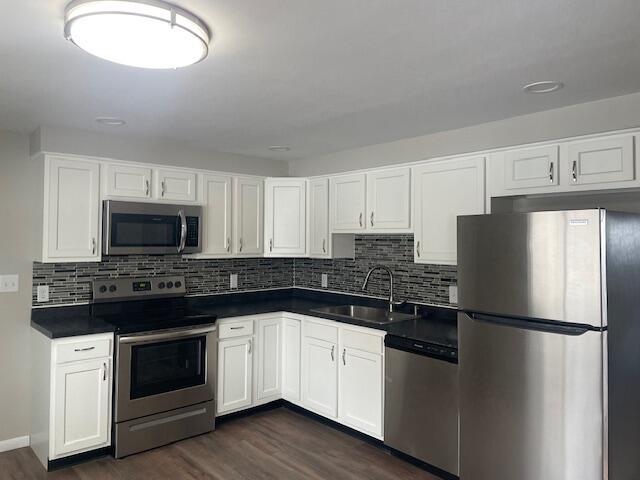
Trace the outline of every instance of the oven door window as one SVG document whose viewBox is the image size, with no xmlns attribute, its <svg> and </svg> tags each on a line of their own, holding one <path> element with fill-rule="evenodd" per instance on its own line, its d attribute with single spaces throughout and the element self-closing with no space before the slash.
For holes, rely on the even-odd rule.
<svg viewBox="0 0 640 480">
<path fill-rule="evenodd" d="M 206 381 L 206 336 L 156 343 L 137 345 L 132 346 L 131 357 L 131 386 L 130 393 L 131 399 L 135 399 L 200 385 L 204 385 Z"/>
<path fill-rule="evenodd" d="M 132 214 L 115 213 L 111 213 L 111 235 L 110 244 L 114 247 L 176 247 L 179 243 L 180 221 L 178 216 L 164 215 Z"/>
</svg>

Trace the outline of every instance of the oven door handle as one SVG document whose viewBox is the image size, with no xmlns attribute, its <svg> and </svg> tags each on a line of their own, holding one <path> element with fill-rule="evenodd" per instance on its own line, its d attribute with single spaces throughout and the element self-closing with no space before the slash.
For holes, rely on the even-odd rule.
<svg viewBox="0 0 640 480">
<path fill-rule="evenodd" d="M 178 248 L 178 254 L 184 250 L 186 244 L 187 230 L 187 224 L 185 215 L 184 210 L 180 209 L 178 215 L 180 222 L 180 240 Z"/>
<path fill-rule="evenodd" d="M 212 326 L 184 330 L 145 334 L 126 336 L 121 336 L 117 339 L 119 344 L 141 343 L 163 340 L 169 340 L 188 337 L 196 336 L 209 333 L 217 330 L 217 326 Z"/>
</svg>

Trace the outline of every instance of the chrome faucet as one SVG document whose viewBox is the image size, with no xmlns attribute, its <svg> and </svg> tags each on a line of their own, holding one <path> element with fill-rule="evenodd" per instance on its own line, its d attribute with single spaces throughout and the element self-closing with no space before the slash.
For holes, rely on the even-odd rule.
<svg viewBox="0 0 640 480">
<path fill-rule="evenodd" d="M 389 294 L 389 312 L 393 312 L 395 306 L 400 305 L 405 302 L 395 302 L 394 299 L 393 289 L 394 279 L 392 271 L 387 267 L 383 265 L 374 265 L 368 272 L 366 276 L 362 286 L 362 290 L 365 291 L 367 287 L 371 274 L 376 270 L 382 270 L 388 273 L 390 281 Z"/>
</svg>

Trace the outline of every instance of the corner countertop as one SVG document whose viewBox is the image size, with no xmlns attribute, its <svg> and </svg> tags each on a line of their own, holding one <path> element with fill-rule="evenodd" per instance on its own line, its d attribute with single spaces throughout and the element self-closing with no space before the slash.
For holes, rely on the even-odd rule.
<svg viewBox="0 0 640 480">
<path fill-rule="evenodd" d="M 354 304 L 383 307 L 387 304 L 384 300 L 322 291 L 291 288 L 226 294 L 198 297 L 187 297 L 189 308 L 207 314 L 214 314 L 218 319 L 266 313 L 287 312 L 327 319 L 386 331 L 391 335 L 429 342 L 457 349 L 456 309 L 431 306 L 419 306 L 419 318 L 386 325 L 380 325 L 314 312 L 315 309 L 332 305 Z M 92 315 L 92 305 L 71 306 L 32 309 L 31 326 L 51 339 L 116 331 L 116 327 L 103 319 Z M 407 305 L 403 308 L 408 312 L 413 312 L 413 305 Z"/>
</svg>

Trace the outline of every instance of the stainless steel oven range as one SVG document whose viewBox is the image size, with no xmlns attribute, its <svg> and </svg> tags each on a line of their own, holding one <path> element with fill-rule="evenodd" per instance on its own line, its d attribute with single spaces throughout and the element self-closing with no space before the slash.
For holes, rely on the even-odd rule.
<svg viewBox="0 0 640 480">
<path fill-rule="evenodd" d="M 154 277 L 143 279 L 126 279 L 95 281 L 94 286 L 94 318 L 113 324 L 116 328 L 115 372 L 113 433 L 116 459 L 125 456 L 213 430 L 215 425 L 215 399 L 217 347 L 217 329 L 214 316 L 190 310 L 184 297 L 184 277 Z"/>
</svg>

